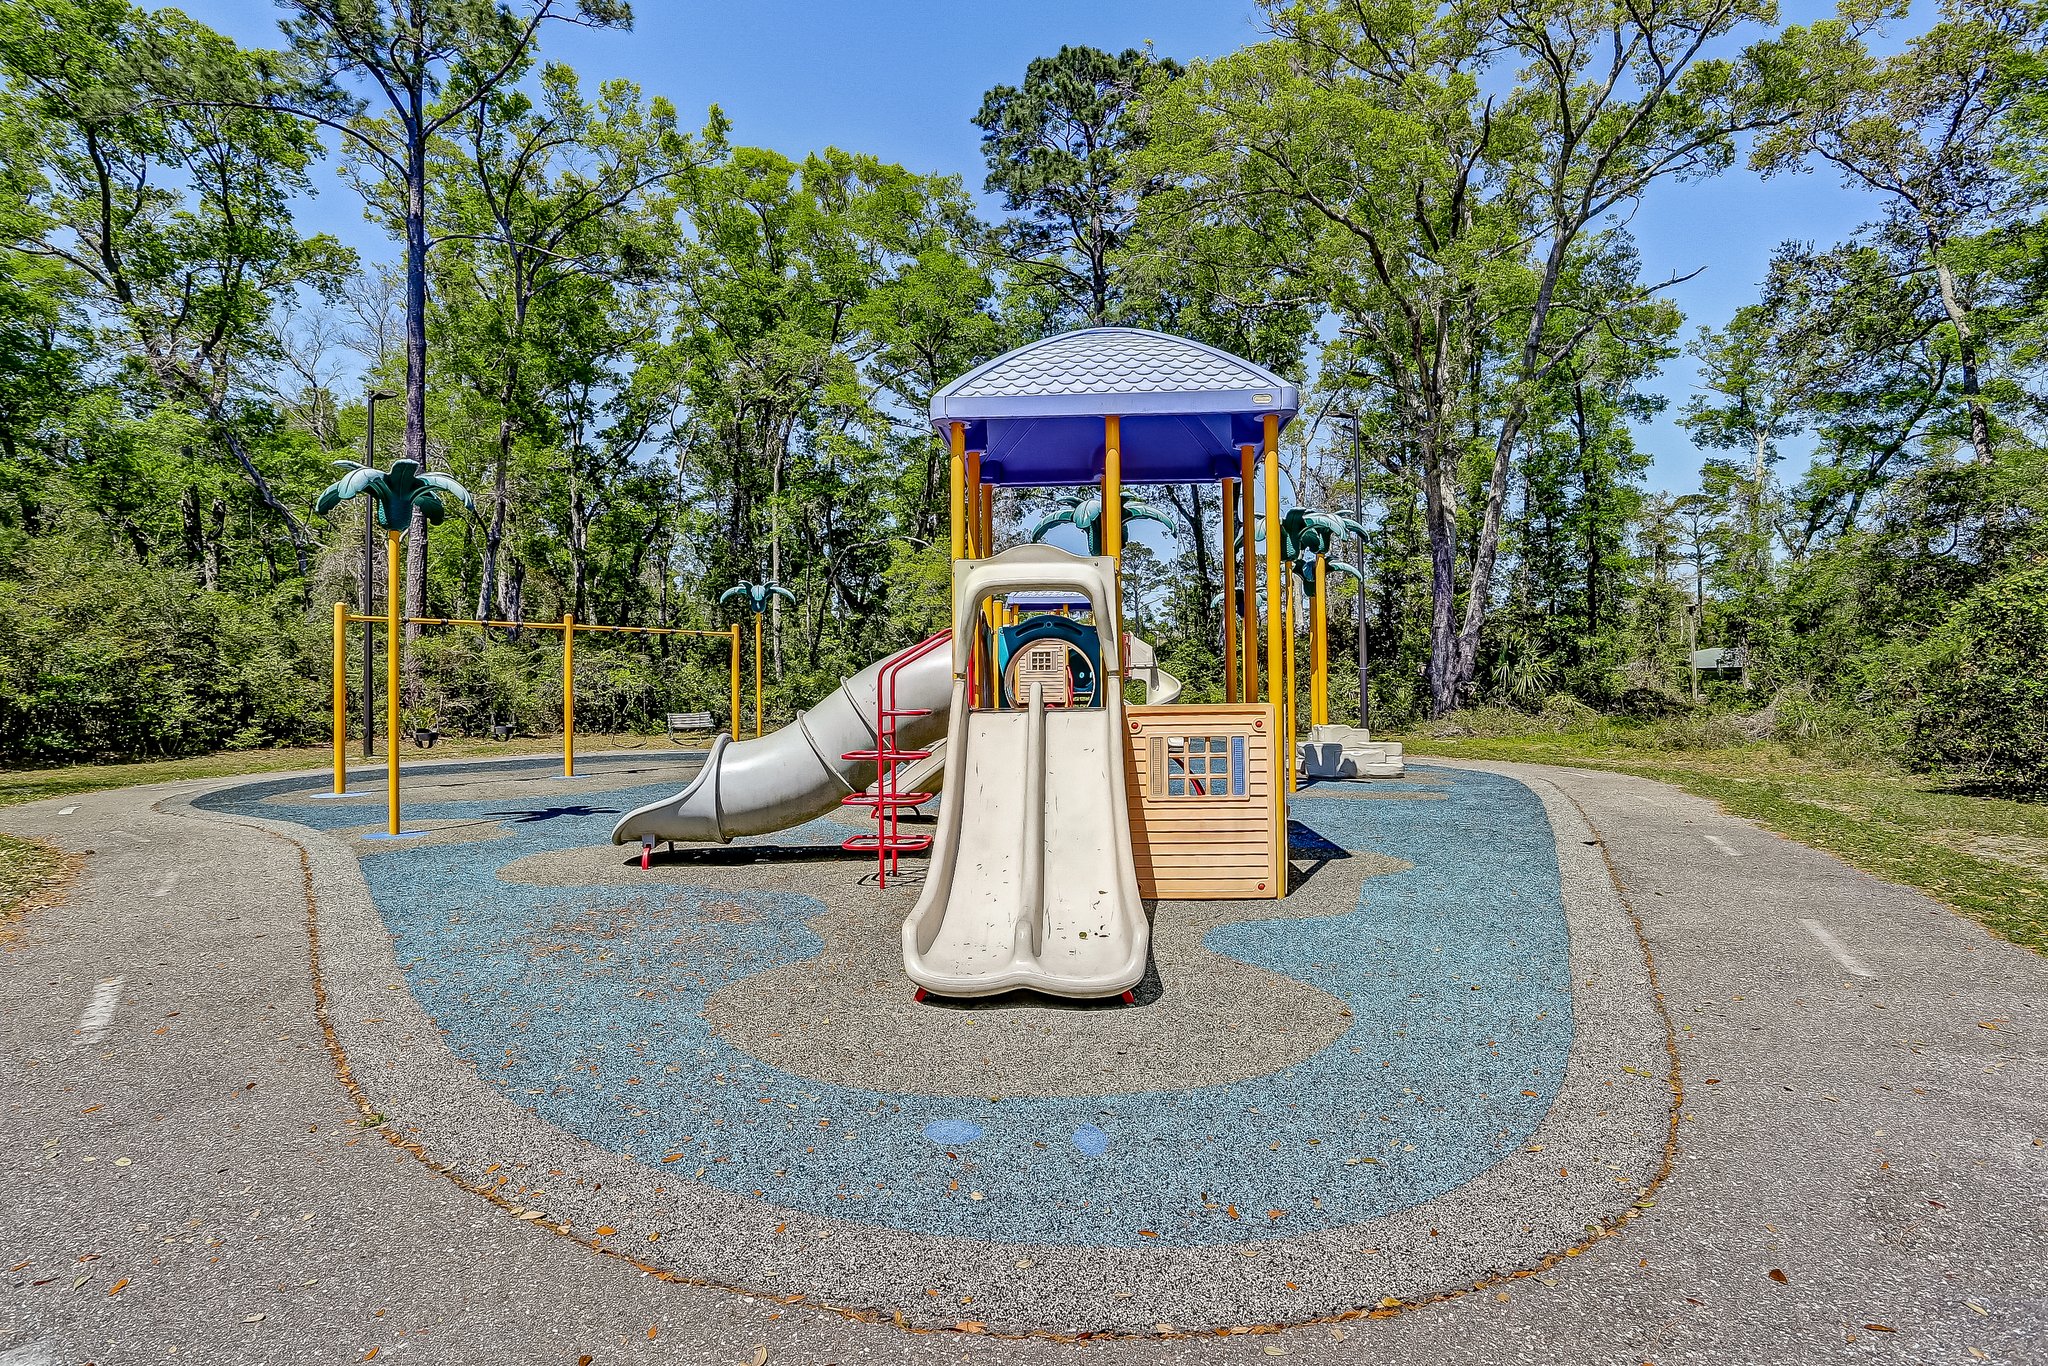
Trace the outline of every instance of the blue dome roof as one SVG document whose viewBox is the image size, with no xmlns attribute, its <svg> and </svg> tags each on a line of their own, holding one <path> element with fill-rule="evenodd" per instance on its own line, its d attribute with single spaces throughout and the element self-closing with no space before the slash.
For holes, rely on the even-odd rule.
<svg viewBox="0 0 2048 1366">
<path fill-rule="evenodd" d="M 1121 479 L 1128 484 L 1206 481 L 1239 473 L 1239 446 L 1260 442 L 1264 416 L 1277 413 L 1283 426 L 1299 409 L 1299 389 L 1263 367 L 1202 343 L 1143 329 L 1095 328 L 1047 337 L 997 357 L 940 389 L 931 402 L 931 422 L 943 434 L 953 422 L 966 423 L 968 446 L 983 452 L 982 477 L 998 484 L 1044 486 L 1095 484 L 1102 476 L 1105 416 L 1120 417 Z"/>
</svg>

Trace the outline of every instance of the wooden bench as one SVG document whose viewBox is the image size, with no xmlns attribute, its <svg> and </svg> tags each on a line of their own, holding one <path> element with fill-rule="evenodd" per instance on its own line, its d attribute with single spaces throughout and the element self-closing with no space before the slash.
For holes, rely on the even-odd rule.
<svg viewBox="0 0 2048 1366">
<path fill-rule="evenodd" d="M 672 742 L 680 744 L 686 735 L 699 734 L 715 730 L 714 716 L 710 712 L 667 713 L 667 736 Z"/>
</svg>

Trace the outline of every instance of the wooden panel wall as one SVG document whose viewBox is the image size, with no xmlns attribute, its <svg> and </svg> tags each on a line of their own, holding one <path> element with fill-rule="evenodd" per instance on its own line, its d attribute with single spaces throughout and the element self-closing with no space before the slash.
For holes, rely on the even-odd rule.
<svg viewBox="0 0 2048 1366">
<path fill-rule="evenodd" d="M 1143 897 L 1173 899 L 1260 899 L 1284 896 L 1285 882 L 1281 840 L 1285 822 L 1276 772 L 1275 711 L 1270 705 L 1127 706 L 1125 758 L 1127 799 L 1138 883 Z M 1164 781 L 1154 785 L 1154 753 L 1186 755 L 1166 748 L 1167 739 L 1215 736 L 1244 738 L 1244 795 L 1194 797 L 1167 795 Z"/>
</svg>

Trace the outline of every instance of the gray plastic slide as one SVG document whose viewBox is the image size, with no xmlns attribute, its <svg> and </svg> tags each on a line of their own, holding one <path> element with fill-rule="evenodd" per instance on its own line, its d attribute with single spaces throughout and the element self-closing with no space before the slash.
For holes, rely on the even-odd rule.
<svg viewBox="0 0 2048 1366">
<path fill-rule="evenodd" d="M 1080 558 L 1047 546 L 1027 544 L 978 562 L 956 562 L 954 579 L 955 657 L 965 657 L 979 603 L 1018 588 L 1082 591 L 1097 608 L 1101 696 L 1093 706 L 1050 709 L 1042 682 L 1033 682 L 1026 709 L 976 709 L 962 680 L 953 687 L 946 785 L 925 882 L 901 933 L 906 975 L 921 988 L 951 997 L 988 996 L 1019 988 L 1075 998 L 1113 997 L 1135 987 L 1145 970 L 1150 926 L 1136 880 L 1125 787 L 1123 670 L 1115 628 L 1101 626 L 1102 607 L 1115 593 L 1116 562 L 1107 558 Z"/>
<path fill-rule="evenodd" d="M 825 815 L 840 805 L 842 798 L 870 786 L 878 769 L 872 760 L 846 760 L 842 755 L 877 748 L 877 685 L 880 672 L 899 656 L 892 655 L 867 667 L 791 724 L 760 738 L 736 742 L 727 734 L 718 735 L 697 778 L 679 795 L 637 809 L 622 817 L 612 832 L 613 844 L 678 841 L 728 843 L 737 836 L 771 833 Z M 899 718 L 895 740 L 902 749 L 920 750 L 945 735 L 952 696 L 951 652 L 940 647 L 906 666 L 897 676 L 896 705 L 904 709 L 923 709 L 929 714 Z"/>
</svg>

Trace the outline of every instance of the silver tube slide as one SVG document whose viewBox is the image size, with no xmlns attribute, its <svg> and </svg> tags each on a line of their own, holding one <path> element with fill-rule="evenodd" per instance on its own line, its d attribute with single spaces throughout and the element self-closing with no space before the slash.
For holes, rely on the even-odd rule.
<svg viewBox="0 0 2048 1366">
<path fill-rule="evenodd" d="M 878 768 L 872 760 L 847 760 L 842 755 L 877 748 L 877 683 L 882 670 L 914 646 L 868 666 L 786 727 L 756 739 L 740 742 L 719 734 L 697 778 L 679 795 L 630 811 L 613 827 L 612 842 L 619 845 L 643 841 L 728 843 L 739 836 L 769 833 L 822 816 L 874 782 Z M 946 735 L 952 691 L 951 650 L 941 645 L 903 668 L 896 677 L 896 707 L 923 710 L 928 714 L 898 718 L 896 737 L 899 747 L 916 751 Z"/>
</svg>

